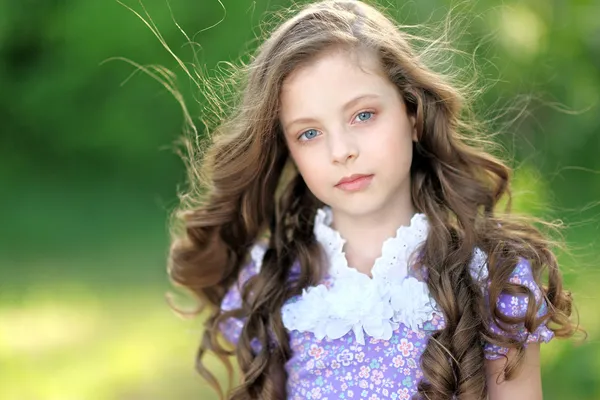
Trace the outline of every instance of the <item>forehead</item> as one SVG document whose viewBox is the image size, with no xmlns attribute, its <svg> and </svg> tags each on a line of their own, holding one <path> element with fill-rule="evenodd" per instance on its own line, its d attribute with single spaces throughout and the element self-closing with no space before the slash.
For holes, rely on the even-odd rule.
<svg viewBox="0 0 600 400">
<path fill-rule="evenodd" d="M 314 60 L 292 72 L 283 83 L 281 93 L 282 117 L 286 117 L 289 112 L 296 109 L 309 110 L 339 104 L 366 92 L 379 94 L 383 96 L 394 90 L 394 86 L 384 74 L 376 56 L 368 52 L 357 53 L 340 50 L 335 50 L 323 54 Z"/>
</svg>

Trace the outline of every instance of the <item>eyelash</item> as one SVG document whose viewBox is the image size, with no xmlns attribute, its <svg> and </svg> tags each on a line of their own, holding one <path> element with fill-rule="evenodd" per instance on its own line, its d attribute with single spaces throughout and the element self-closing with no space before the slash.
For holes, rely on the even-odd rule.
<svg viewBox="0 0 600 400">
<path fill-rule="evenodd" d="M 355 121 L 357 117 L 361 114 L 366 113 L 371 114 L 371 117 L 368 119 L 363 121 L 359 121 L 359 123 L 366 123 L 371 121 L 376 114 L 376 112 L 374 111 L 363 110 L 354 115 L 353 121 Z M 305 131 L 304 131 L 298 136 L 298 140 L 301 141 L 310 141 L 313 139 L 308 139 L 302 140 L 302 137 L 308 132 L 314 130 L 316 131 L 316 129 L 309 129 Z"/>
</svg>

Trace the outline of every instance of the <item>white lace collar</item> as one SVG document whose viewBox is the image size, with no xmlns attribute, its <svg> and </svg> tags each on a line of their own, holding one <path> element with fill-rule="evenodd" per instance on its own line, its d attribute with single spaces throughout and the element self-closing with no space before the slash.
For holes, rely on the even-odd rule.
<svg viewBox="0 0 600 400">
<path fill-rule="evenodd" d="M 395 236 L 385 240 L 382 246 L 381 256 L 375 260 L 371 273 L 374 279 L 400 279 L 408 274 L 408 259 L 417 247 L 425 241 L 428 233 L 428 224 L 426 216 L 421 213 L 416 213 L 412 217 L 408 226 L 400 226 L 397 230 Z M 315 217 L 314 232 L 316 238 L 323 248 L 329 261 L 329 273 L 334 278 L 361 272 L 349 266 L 343 249 L 346 242 L 341 236 L 339 232 L 332 228 L 333 214 L 331 208 L 325 207 L 318 210 Z"/>
<path fill-rule="evenodd" d="M 395 237 L 387 239 L 383 244 L 381 256 L 376 260 L 372 269 L 372 279 L 348 265 L 343 249 L 345 241 L 338 232 L 331 228 L 332 212 L 328 207 L 318 210 L 315 220 L 314 232 L 317 240 L 322 245 L 329 263 L 329 274 L 332 280 L 332 285 L 321 284 L 304 290 L 301 296 L 288 302 L 282 309 L 283 324 L 289 331 L 313 332 L 317 339 L 338 339 L 352 331 L 358 343 L 365 345 L 365 334 L 378 339 L 390 340 L 393 331 L 402 323 L 414 330 L 424 327 L 423 323 L 431 319 L 436 308 L 435 300 L 431 299 L 425 283 L 408 274 L 408 262 L 411 255 L 427 237 L 428 225 L 425 215 L 418 213 L 413 216 L 409 226 L 399 226 Z"/>
</svg>

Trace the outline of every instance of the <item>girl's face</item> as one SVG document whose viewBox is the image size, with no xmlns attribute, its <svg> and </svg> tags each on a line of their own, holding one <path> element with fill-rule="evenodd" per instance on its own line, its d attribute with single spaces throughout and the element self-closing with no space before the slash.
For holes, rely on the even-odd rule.
<svg viewBox="0 0 600 400">
<path fill-rule="evenodd" d="M 412 141 L 417 139 L 413 118 L 408 116 L 404 102 L 396 86 L 385 77 L 374 56 L 360 56 L 360 64 L 345 51 L 333 51 L 324 54 L 313 62 L 293 72 L 284 82 L 281 94 L 280 120 L 291 156 L 309 189 L 317 198 L 337 212 L 357 216 L 363 216 L 384 211 L 393 207 L 411 207 L 410 186 L 410 168 L 412 160 Z"/>
</svg>

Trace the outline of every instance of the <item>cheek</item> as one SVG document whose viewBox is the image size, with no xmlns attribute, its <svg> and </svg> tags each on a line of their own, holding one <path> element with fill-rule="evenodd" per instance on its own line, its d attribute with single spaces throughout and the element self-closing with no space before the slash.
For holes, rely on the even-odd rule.
<svg viewBox="0 0 600 400">
<path fill-rule="evenodd" d="M 311 151 L 308 149 L 296 149 L 290 150 L 290 154 L 295 164 L 298 171 L 311 191 L 318 191 L 320 183 L 324 180 L 325 176 L 324 166 L 322 164 L 319 156 L 316 151 Z"/>
<path fill-rule="evenodd" d="M 370 149 L 370 153 L 378 157 L 386 162 L 391 162 L 395 164 L 404 163 L 407 157 L 412 159 L 412 140 L 411 135 L 406 132 L 395 129 L 389 129 L 391 130 L 380 131 L 378 136 L 380 140 L 366 142 Z"/>
<path fill-rule="evenodd" d="M 377 140 L 372 140 L 365 142 L 365 145 L 377 149 L 376 151 L 381 154 L 395 154 L 398 156 L 405 156 L 412 153 L 413 128 L 411 119 L 405 114 L 398 112 L 387 112 L 377 121 L 369 135 L 372 138 L 377 138 Z"/>
</svg>

